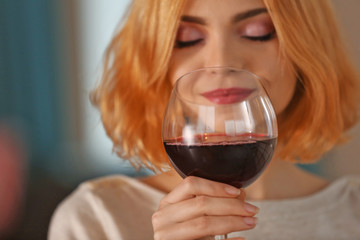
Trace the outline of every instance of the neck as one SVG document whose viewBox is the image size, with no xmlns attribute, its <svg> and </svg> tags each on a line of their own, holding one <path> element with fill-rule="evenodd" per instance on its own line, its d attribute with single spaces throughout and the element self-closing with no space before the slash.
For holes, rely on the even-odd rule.
<svg viewBox="0 0 360 240">
<path fill-rule="evenodd" d="M 255 201 L 262 200 L 278 200 L 283 199 L 296 198 L 310 195 L 324 188 L 328 183 L 324 180 L 316 176 L 302 170 L 292 163 L 286 162 L 279 160 L 273 159 L 270 164 L 260 178 L 251 185 L 245 189 L 247 195 L 247 199 Z M 141 179 L 142 182 L 155 188 L 163 192 L 167 193 L 171 191 L 181 182 L 182 178 L 173 170 L 157 175 Z"/>
<path fill-rule="evenodd" d="M 269 166 L 261 176 L 253 184 L 246 188 L 247 198 L 254 201 L 261 200 L 275 200 L 301 197 L 310 195 L 324 188 L 328 183 L 319 177 L 304 171 L 292 163 L 281 161 L 282 160 L 273 159 Z"/>
<path fill-rule="evenodd" d="M 162 173 L 161 174 L 143 178 L 139 179 L 142 182 L 165 193 L 168 193 L 172 191 L 182 180 L 182 178 L 178 175 L 176 171 L 172 169 L 172 170 Z"/>
</svg>

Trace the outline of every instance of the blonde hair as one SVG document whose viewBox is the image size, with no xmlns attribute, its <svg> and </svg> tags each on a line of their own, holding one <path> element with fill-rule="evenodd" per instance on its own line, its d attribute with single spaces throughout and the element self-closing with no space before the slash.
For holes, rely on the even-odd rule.
<svg viewBox="0 0 360 240">
<path fill-rule="evenodd" d="M 306 162 L 311 162 L 318 159 L 324 153 L 329 150 L 336 144 L 344 140 L 344 133 L 356 123 L 359 115 L 359 111 L 356 105 L 359 98 L 359 76 L 346 53 L 332 8 L 328 0 L 318 0 L 310 1 L 294 0 L 290 1 L 284 0 L 264 0 L 273 21 L 278 37 L 281 52 L 292 67 L 299 79 L 296 93 L 285 114 L 285 120 L 279 123 L 279 137 L 280 151 L 278 157 L 284 160 Z"/>
<path fill-rule="evenodd" d="M 168 67 L 181 14 L 186 0 L 134 0 L 124 25 L 113 38 L 106 52 L 102 80 L 98 87 L 91 94 L 92 103 L 99 108 L 106 132 L 113 142 L 115 151 L 121 158 L 128 159 L 136 167 L 144 166 L 156 171 L 169 163 L 162 145 L 161 131 L 162 119 L 171 89 L 170 82 L 167 77 Z M 294 98 L 287 109 L 279 127 L 278 156 L 285 160 L 300 159 L 303 163 L 316 159 L 336 144 L 345 131 L 355 124 L 358 116 L 354 97 L 357 93 L 357 84 L 358 76 L 345 53 L 330 5 L 326 0 L 303 1 L 299 0 L 264 0 L 277 32 L 281 52 L 299 78 L 299 83 Z"/>
</svg>

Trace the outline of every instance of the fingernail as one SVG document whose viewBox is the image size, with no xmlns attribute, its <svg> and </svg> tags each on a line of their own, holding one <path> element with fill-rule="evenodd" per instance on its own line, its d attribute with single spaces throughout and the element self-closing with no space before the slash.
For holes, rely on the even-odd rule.
<svg viewBox="0 0 360 240">
<path fill-rule="evenodd" d="M 227 186 L 226 188 L 225 186 L 225 190 L 228 194 L 236 196 L 239 196 L 241 192 L 241 190 L 231 186 Z"/>
<path fill-rule="evenodd" d="M 259 208 L 255 206 L 248 203 L 244 203 L 244 206 L 245 210 L 249 212 L 250 213 L 257 214 L 259 212 Z"/>
<path fill-rule="evenodd" d="M 249 217 L 244 217 L 243 220 L 247 225 L 252 226 L 256 225 L 257 223 L 257 218 Z"/>
</svg>

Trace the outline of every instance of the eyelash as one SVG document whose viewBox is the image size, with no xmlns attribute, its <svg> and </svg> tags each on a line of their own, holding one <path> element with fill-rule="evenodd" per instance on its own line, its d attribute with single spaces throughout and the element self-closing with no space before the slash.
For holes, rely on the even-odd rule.
<svg viewBox="0 0 360 240">
<path fill-rule="evenodd" d="M 253 41 L 263 42 L 268 41 L 274 38 L 276 34 L 275 31 L 274 31 L 262 36 L 255 36 L 257 37 L 251 36 L 244 36 L 241 38 L 244 38 Z M 176 41 L 175 48 L 180 48 L 178 49 L 194 46 L 204 40 L 202 39 L 196 39 L 198 40 L 188 41 Z"/>
<path fill-rule="evenodd" d="M 204 39 L 196 39 L 198 40 L 188 41 L 176 41 L 175 47 L 178 48 L 184 48 L 193 46 L 202 41 Z"/>
<path fill-rule="evenodd" d="M 276 34 L 276 33 L 277 32 L 273 31 L 268 34 L 261 36 L 245 36 L 241 37 L 252 41 L 256 41 L 263 42 L 268 41 L 274 38 Z"/>
</svg>

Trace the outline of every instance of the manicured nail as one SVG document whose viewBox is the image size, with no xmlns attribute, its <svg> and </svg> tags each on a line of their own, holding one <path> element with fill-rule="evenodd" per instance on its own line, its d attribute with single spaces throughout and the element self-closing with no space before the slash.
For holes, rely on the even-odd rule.
<svg viewBox="0 0 360 240">
<path fill-rule="evenodd" d="M 228 194 L 236 196 L 239 196 L 241 192 L 241 190 L 231 186 L 227 186 L 226 188 L 225 186 L 225 190 Z"/>
<path fill-rule="evenodd" d="M 256 225 L 257 223 L 257 218 L 249 217 L 244 217 L 243 220 L 247 225 L 252 226 Z"/>
<path fill-rule="evenodd" d="M 255 206 L 248 203 L 244 203 L 244 206 L 245 210 L 249 212 L 250 213 L 257 214 L 259 212 L 259 208 Z"/>
</svg>

